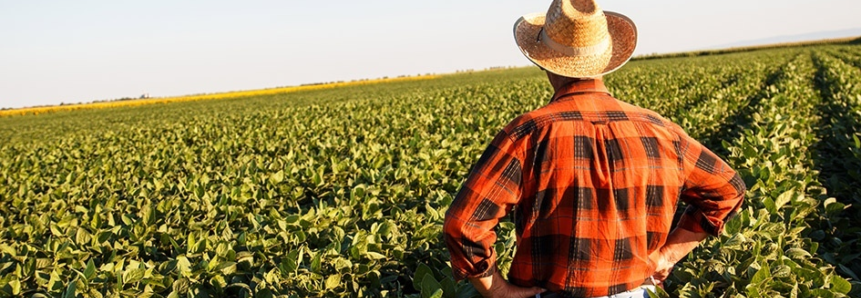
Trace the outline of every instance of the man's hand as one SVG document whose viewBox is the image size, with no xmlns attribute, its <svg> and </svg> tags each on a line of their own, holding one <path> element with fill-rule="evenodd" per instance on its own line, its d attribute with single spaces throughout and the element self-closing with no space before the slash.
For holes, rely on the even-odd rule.
<svg viewBox="0 0 861 298">
<path fill-rule="evenodd" d="M 509 283 L 502 277 L 498 270 L 495 270 L 494 275 L 482 278 L 474 278 L 468 279 L 483 297 L 488 298 L 520 298 L 531 297 L 544 292 L 547 291 L 539 287 L 525 288 L 516 286 Z"/>
<path fill-rule="evenodd" d="M 662 250 L 658 250 L 653 252 L 649 257 L 651 263 L 654 268 L 654 271 L 651 277 L 656 285 L 659 284 L 667 278 L 674 267 L 675 263 L 668 260 L 666 256 L 660 252 Z"/>
<path fill-rule="evenodd" d="M 680 228 L 676 228 L 670 233 L 664 246 L 652 253 L 649 257 L 650 262 L 654 268 L 654 272 L 652 276 L 656 284 L 663 282 L 669 275 L 675 264 L 699 245 L 700 242 L 709 235 L 705 233 L 697 233 Z"/>
</svg>

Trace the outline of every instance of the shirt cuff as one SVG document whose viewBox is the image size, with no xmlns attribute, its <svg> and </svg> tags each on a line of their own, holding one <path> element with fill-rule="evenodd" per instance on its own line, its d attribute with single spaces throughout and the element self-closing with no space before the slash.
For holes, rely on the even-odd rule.
<svg viewBox="0 0 861 298">
<path fill-rule="evenodd" d="M 694 206 L 689 205 L 680 219 L 677 227 L 696 233 L 706 233 L 713 236 L 719 236 L 723 231 L 725 222 L 719 220 L 715 222 L 711 221 L 703 212 Z"/>
<path fill-rule="evenodd" d="M 452 268 L 453 276 L 456 282 L 464 279 L 481 278 L 492 276 L 496 272 L 497 268 L 495 260 L 491 258 L 478 263 L 474 264 L 475 273 L 468 272 L 462 268 Z"/>
</svg>

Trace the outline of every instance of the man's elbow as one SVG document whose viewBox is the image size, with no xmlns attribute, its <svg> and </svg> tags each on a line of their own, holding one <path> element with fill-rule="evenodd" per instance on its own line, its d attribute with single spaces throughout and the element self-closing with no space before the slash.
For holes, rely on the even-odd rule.
<svg viewBox="0 0 861 298">
<path fill-rule="evenodd" d="M 745 183 L 737 173 L 730 179 L 729 183 L 732 187 L 735 192 L 734 195 L 730 196 L 731 200 L 735 201 L 733 212 L 735 212 L 740 208 L 745 196 L 747 189 Z"/>
<path fill-rule="evenodd" d="M 450 242 L 461 237 L 459 236 L 463 235 L 464 223 L 455 216 L 447 212 L 445 215 L 443 226 L 443 234 L 446 244 L 451 244 Z"/>
<path fill-rule="evenodd" d="M 736 173 L 728 182 L 733 188 L 735 191 L 737 195 L 737 197 L 743 197 L 743 196 L 747 190 L 747 187 L 743 179 Z"/>
</svg>

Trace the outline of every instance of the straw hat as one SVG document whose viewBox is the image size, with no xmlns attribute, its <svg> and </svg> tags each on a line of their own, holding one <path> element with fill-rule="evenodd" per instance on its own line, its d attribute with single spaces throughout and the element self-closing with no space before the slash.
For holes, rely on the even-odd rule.
<svg viewBox="0 0 861 298">
<path fill-rule="evenodd" d="M 546 14 L 535 13 L 523 16 L 514 24 L 514 32 L 516 43 L 526 57 L 539 66 L 553 73 L 563 76 L 575 78 L 589 78 L 601 76 L 616 70 L 626 63 L 632 55 L 637 43 L 637 30 L 635 24 L 627 17 L 621 14 L 602 10 L 593 0 L 554 0 Z"/>
</svg>

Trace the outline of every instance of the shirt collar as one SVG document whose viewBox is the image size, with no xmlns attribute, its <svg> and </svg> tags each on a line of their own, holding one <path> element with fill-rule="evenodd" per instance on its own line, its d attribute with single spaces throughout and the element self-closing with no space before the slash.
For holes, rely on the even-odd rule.
<svg viewBox="0 0 861 298">
<path fill-rule="evenodd" d="M 564 98 L 589 93 L 605 93 L 610 94 L 610 93 L 604 84 L 602 79 L 585 79 L 583 80 L 577 80 L 559 89 L 554 95 L 551 102 L 554 102 Z"/>
</svg>

